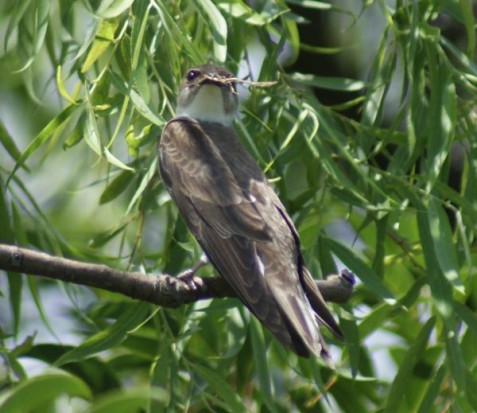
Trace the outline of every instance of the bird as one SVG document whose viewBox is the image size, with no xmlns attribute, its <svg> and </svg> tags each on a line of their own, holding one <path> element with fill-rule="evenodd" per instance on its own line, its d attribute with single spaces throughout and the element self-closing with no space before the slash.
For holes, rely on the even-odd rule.
<svg viewBox="0 0 477 413">
<path fill-rule="evenodd" d="M 238 111 L 237 80 L 227 69 L 210 64 L 190 68 L 185 74 L 180 85 L 174 117 L 165 125 L 158 145 L 160 173 L 165 186 L 189 229 L 200 245 L 209 261 L 230 286 L 239 299 L 282 345 L 302 357 L 321 356 L 327 363 L 332 365 L 329 351 L 319 329 L 318 323 L 324 324 L 338 339 L 343 339 L 343 333 L 326 304 L 304 262 L 298 233 L 288 213 L 263 172 L 241 143 L 233 127 L 233 121 Z"/>
</svg>

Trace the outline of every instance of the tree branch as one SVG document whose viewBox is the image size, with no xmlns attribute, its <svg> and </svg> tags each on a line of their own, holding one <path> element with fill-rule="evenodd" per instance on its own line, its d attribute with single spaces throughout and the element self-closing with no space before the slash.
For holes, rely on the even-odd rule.
<svg viewBox="0 0 477 413">
<path fill-rule="evenodd" d="M 203 299 L 225 297 L 235 297 L 234 293 L 222 277 L 201 278 L 194 275 L 192 282 L 185 281 L 179 277 L 162 274 L 149 275 L 137 272 L 127 272 L 113 269 L 105 265 L 86 263 L 54 256 L 15 246 L 0 244 L 0 270 L 45 277 L 97 288 L 122 294 L 132 298 L 166 307 L 175 307 Z M 349 300 L 352 293 L 354 282 L 354 275 L 345 269 L 340 275 L 333 275 L 324 280 L 317 281 L 318 287 L 326 301 L 343 303 Z"/>
</svg>

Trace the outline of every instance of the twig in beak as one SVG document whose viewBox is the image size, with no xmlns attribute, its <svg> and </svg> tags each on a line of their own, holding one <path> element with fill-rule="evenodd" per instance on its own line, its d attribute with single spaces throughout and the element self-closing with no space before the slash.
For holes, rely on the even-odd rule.
<svg viewBox="0 0 477 413">
<path fill-rule="evenodd" d="M 278 82 L 278 80 L 270 81 L 252 81 L 235 78 L 230 78 L 226 79 L 237 83 L 243 83 L 256 87 L 270 87 L 276 85 Z"/>
<path fill-rule="evenodd" d="M 219 83 L 226 84 L 230 89 L 233 93 L 237 94 L 236 90 L 233 87 L 233 83 L 240 83 L 245 84 L 256 87 L 270 87 L 275 85 L 279 82 L 277 80 L 273 81 L 252 81 L 241 79 L 235 77 L 223 78 L 211 77 L 206 75 L 205 78 L 214 82 Z"/>
</svg>

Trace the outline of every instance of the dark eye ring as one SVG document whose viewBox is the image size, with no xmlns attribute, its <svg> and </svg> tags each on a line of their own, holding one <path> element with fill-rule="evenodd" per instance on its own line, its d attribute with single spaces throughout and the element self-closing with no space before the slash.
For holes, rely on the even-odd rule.
<svg viewBox="0 0 477 413">
<path fill-rule="evenodd" d="M 198 75 L 199 77 L 200 72 L 196 70 L 190 70 L 187 74 L 187 80 L 190 81 L 194 80 Z"/>
</svg>

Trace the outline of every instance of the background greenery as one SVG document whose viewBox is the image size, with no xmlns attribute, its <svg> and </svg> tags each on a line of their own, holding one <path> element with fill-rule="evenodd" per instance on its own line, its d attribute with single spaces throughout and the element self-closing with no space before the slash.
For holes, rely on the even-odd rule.
<svg viewBox="0 0 477 413">
<path fill-rule="evenodd" d="M 1 273 L 1 326 L 0 411 L 5 412 L 158 412 L 162 411 L 459 412 L 477 411 L 477 286 L 476 276 L 477 168 L 475 30 L 475 3 L 467 0 L 331 2 L 304 0 L 254 2 L 252 7 L 241 1 L 85 0 L 81 1 L 7 0 L 0 4 L 0 33 L 3 38 L 0 62 L 0 240 L 63 256 L 141 271 L 176 273 L 191 266 L 201 253 L 184 226 L 157 176 L 156 143 L 164 123 L 172 116 L 179 79 L 189 66 L 209 61 L 226 65 L 230 70 L 260 80 L 280 79 L 276 87 L 246 91 L 236 130 L 276 188 L 300 230 L 306 261 L 317 278 L 337 270 L 333 255 L 360 280 L 351 302 L 334 307 L 346 336 L 345 345 L 328 338 L 338 369 L 330 370 L 319 360 L 302 360 L 282 349 L 235 300 L 217 300 L 166 310 L 109 293 L 12 274 Z"/>
</svg>

